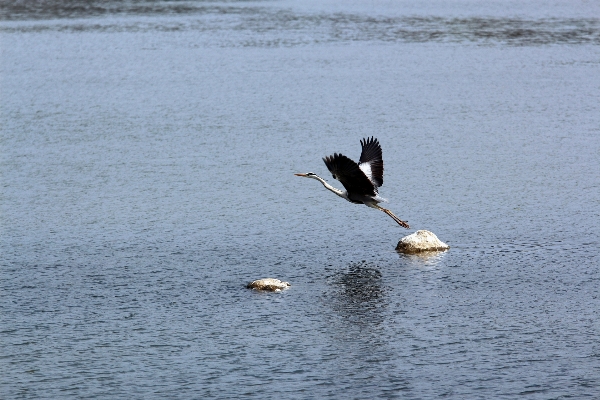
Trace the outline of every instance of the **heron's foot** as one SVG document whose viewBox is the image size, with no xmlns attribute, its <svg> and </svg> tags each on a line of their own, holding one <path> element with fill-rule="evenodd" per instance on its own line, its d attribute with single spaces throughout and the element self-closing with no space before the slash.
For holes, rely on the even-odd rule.
<svg viewBox="0 0 600 400">
<path fill-rule="evenodd" d="M 410 229 L 410 227 L 407 222 L 408 221 L 399 220 L 397 221 L 399 225 L 407 229 Z"/>
</svg>

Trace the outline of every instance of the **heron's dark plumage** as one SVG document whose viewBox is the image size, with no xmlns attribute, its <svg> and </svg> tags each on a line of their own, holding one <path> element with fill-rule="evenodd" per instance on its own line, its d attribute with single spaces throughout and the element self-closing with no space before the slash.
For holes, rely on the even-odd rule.
<svg viewBox="0 0 600 400">
<path fill-rule="evenodd" d="M 376 196 L 377 192 L 375 187 L 360 168 L 358 164 L 349 158 L 341 154 L 334 153 L 334 155 L 325 157 L 323 159 L 327 167 L 332 174 L 334 178 L 342 183 L 349 195 L 352 194 L 356 194 L 372 196 Z"/>
<path fill-rule="evenodd" d="M 361 140 L 362 151 L 360 158 L 360 164 L 341 154 L 334 153 L 334 155 L 323 158 L 323 160 L 335 179 L 339 180 L 348 192 L 349 196 L 356 195 L 376 196 L 378 192 L 377 188 L 383 185 L 383 168 L 382 151 L 379 143 L 377 139 L 372 137 Z M 365 170 L 371 172 L 370 176 L 365 174 Z"/>
<path fill-rule="evenodd" d="M 383 186 L 383 175 L 384 167 L 383 169 L 382 150 L 377 138 L 372 137 L 361 140 L 362 151 L 360 157 L 359 164 L 369 164 L 370 166 L 372 176 L 371 177 L 372 182 L 378 187 Z"/>
</svg>

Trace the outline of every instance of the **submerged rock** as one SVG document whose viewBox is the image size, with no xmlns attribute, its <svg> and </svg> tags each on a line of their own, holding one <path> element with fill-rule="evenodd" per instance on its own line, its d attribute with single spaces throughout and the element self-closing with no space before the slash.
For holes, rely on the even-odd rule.
<svg viewBox="0 0 600 400">
<path fill-rule="evenodd" d="M 436 235 L 429 231 L 425 230 L 420 230 L 412 234 L 404 237 L 397 244 L 396 250 L 405 253 L 415 253 L 427 251 L 444 251 L 449 249 L 448 245 L 438 239 Z"/>
<path fill-rule="evenodd" d="M 247 288 L 259 290 L 272 291 L 280 291 L 287 288 L 287 287 L 292 286 L 287 282 L 283 282 L 277 279 L 269 278 L 264 279 L 256 280 L 248 284 Z"/>
</svg>

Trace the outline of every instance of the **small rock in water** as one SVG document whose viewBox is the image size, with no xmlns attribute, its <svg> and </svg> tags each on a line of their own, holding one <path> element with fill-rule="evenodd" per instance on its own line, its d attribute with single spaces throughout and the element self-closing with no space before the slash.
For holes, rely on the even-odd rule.
<svg viewBox="0 0 600 400">
<path fill-rule="evenodd" d="M 247 288 L 259 290 L 273 291 L 277 292 L 287 288 L 287 287 L 292 286 L 287 282 L 283 282 L 277 279 L 269 278 L 264 279 L 256 280 L 248 284 Z"/>
<path fill-rule="evenodd" d="M 436 235 L 429 231 L 425 230 L 420 230 L 412 234 L 404 237 L 397 244 L 396 250 L 405 253 L 416 253 L 426 251 L 444 251 L 450 248 L 449 246 L 438 239 Z"/>
</svg>

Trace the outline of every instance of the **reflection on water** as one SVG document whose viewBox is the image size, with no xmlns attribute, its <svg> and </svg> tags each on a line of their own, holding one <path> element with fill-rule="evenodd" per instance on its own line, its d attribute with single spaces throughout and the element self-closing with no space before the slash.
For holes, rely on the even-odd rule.
<svg viewBox="0 0 600 400">
<path fill-rule="evenodd" d="M 332 298 L 331 304 L 335 312 L 345 320 L 354 324 L 377 325 L 384 321 L 383 312 L 388 305 L 388 301 L 386 297 L 386 288 L 383 283 L 381 270 L 375 265 L 371 265 L 364 261 L 358 263 L 354 263 L 349 266 L 347 270 L 338 272 L 327 278 L 332 288 Z"/>
<path fill-rule="evenodd" d="M 409 266 L 414 267 L 429 269 L 434 269 L 437 265 L 441 263 L 449 251 L 432 251 L 428 252 L 415 253 L 413 254 L 398 253 L 401 260 L 405 261 Z"/>
<path fill-rule="evenodd" d="M 50 1 L 4 3 L 0 11 L 0 20 L 16 22 L 2 24 L 1 30 L 10 32 L 41 31 L 52 30 L 72 32 L 87 31 L 117 32 L 128 31 L 183 31 L 192 30 L 206 32 L 232 31 L 236 33 L 237 38 L 213 36 L 208 44 L 222 46 L 249 46 L 253 47 L 290 46 L 330 42 L 378 41 L 385 42 L 471 42 L 478 43 L 499 42 L 514 45 L 569 44 L 600 43 L 600 20 L 596 18 L 543 18 L 539 19 L 508 17 L 482 17 L 402 16 L 390 17 L 366 15 L 343 12 L 328 13 L 320 12 L 308 13 L 285 8 L 275 7 L 276 3 L 247 4 L 243 1 L 207 2 L 202 1 L 190 2 L 76 1 L 72 2 Z M 160 16 L 160 20 L 140 20 L 139 16 Z M 125 19 L 97 19 L 107 16 L 133 16 Z M 93 23 L 82 22 L 81 18 L 96 17 Z M 15 21 L 38 21 L 21 23 Z M 190 17 L 181 18 L 182 14 Z"/>
</svg>

